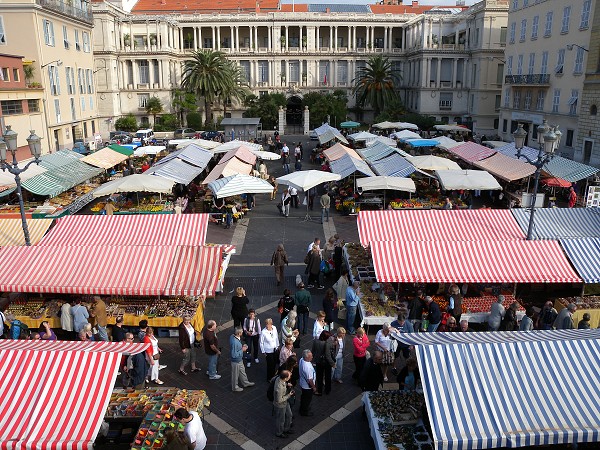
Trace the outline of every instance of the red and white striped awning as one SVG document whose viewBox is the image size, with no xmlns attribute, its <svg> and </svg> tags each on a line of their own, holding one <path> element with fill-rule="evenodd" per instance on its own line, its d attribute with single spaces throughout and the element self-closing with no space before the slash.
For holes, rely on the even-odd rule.
<svg viewBox="0 0 600 450">
<path fill-rule="evenodd" d="M 575 272 L 556 241 L 513 241 L 401 241 L 397 242 L 371 241 L 371 249 L 376 276 L 379 282 L 417 282 L 518 283 L 582 283 L 581 279 Z"/>
<path fill-rule="evenodd" d="M 123 352 L 138 353 L 145 350 L 149 344 L 91 343 L 69 342 L 0 340 L 0 384 L 2 391 L 0 402 L 0 450 L 44 450 L 48 449 L 71 450 L 91 450 L 106 411 Z"/>
<path fill-rule="evenodd" d="M 177 249 L 164 292 L 164 295 L 196 295 L 205 294 L 205 296 L 214 296 L 219 278 L 221 266 L 223 249 L 221 246 L 207 247 L 186 247 L 182 246 Z"/>
<path fill-rule="evenodd" d="M 488 241 L 511 240 L 525 240 L 525 235 L 509 210 L 490 209 L 468 210 L 407 210 L 360 211 L 357 222 L 361 245 L 366 246 L 373 241 Z"/>
<path fill-rule="evenodd" d="M 109 246 L 126 245 L 131 246 L 190 245 L 204 245 L 208 223 L 208 214 L 149 214 L 147 215 L 91 215 L 69 216 L 59 219 L 54 227 L 38 245 L 43 246 Z"/>
</svg>

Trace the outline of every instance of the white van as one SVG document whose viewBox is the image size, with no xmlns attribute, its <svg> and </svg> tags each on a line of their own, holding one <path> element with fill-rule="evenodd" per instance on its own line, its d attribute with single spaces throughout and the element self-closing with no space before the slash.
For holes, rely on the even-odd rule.
<svg viewBox="0 0 600 450">
<path fill-rule="evenodd" d="M 133 140 L 134 143 L 140 143 L 144 145 L 146 145 L 153 139 L 154 135 L 154 133 L 152 129 L 139 129 L 135 134 L 135 136 Z"/>
</svg>

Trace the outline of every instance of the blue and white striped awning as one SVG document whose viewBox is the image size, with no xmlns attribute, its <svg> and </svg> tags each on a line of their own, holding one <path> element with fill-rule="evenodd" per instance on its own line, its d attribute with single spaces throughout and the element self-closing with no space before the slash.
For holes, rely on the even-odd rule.
<svg viewBox="0 0 600 450">
<path fill-rule="evenodd" d="M 533 239 L 563 239 L 586 238 L 600 238 L 600 210 L 593 208 L 537 208 L 534 216 Z M 522 230 L 526 234 L 530 218 L 530 211 L 524 209 L 514 208 L 511 211 Z"/>
<path fill-rule="evenodd" d="M 204 167 L 198 167 L 188 163 L 180 159 L 176 158 L 163 164 L 155 165 L 148 169 L 145 173 L 149 175 L 154 175 L 186 185 L 188 184 L 204 171 Z"/>
<path fill-rule="evenodd" d="M 585 283 L 600 283 L 600 239 L 586 238 L 581 239 L 561 239 L 560 243 L 573 266 Z"/>
<path fill-rule="evenodd" d="M 492 448 L 591 442 L 598 442 L 600 438 L 600 396 L 596 387 L 600 385 L 600 367 L 597 357 L 600 352 L 600 340 L 594 339 L 473 344 L 421 345 L 416 347 L 417 356 L 435 448 L 441 450 L 485 449 Z"/>
<path fill-rule="evenodd" d="M 489 343 L 521 342 L 544 341 L 556 341 L 574 339 L 600 339 L 600 329 L 594 329 L 582 330 L 574 329 L 572 330 L 535 330 L 530 332 L 514 331 L 482 332 L 431 333 L 392 333 L 392 336 L 399 341 L 408 345 L 431 345 L 435 344 L 439 345 L 462 344 Z"/>
<path fill-rule="evenodd" d="M 373 168 L 378 175 L 383 176 L 389 176 L 404 177 L 408 176 L 417 170 L 413 165 L 404 158 L 398 154 L 394 153 L 386 158 L 371 163 Z"/>
<path fill-rule="evenodd" d="M 395 153 L 405 157 L 410 155 L 402 150 L 398 148 L 390 146 L 382 142 L 377 141 L 363 149 L 356 149 L 363 157 L 363 158 L 372 162 L 380 160 L 390 155 Z"/>
<path fill-rule="evenodd" d="M 350 156 L 349 154 L 346 154 L 340 158 L 336 160 L 331 161 L 330 165 L 332 173 L 338 174 L 343 178 L 347 177 L 351 175 L 356 172 L 359 172 L 370 177 L 375 175 L 368 165 L 363 160 L 359 160 Z"/>
</svg>

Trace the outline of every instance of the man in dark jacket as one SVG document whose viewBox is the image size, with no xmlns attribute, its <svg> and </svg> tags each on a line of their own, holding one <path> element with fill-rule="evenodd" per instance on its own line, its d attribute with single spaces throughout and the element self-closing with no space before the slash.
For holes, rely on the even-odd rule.
<svg viewBox="0 0 600 450">
<path fill-rule="evenodd" d="M 425 297 L 424 292 L 420 290 L 416 292 L 416 296 L 409 304 L 409 312 L 408 319 L 412 326 L 415 331 L 419 331 L 420 329 L 423 311 L 425 305 L 424 302 Z"/>
<path fill-rule="evenodd" d="M 439 326 L 441 321 L 441 311 L 439 306 L 436 302 L 435 303 L 430 295 L 425 298 L 428 311 L 428 318 L 429 324 L 427 328 L 427 332 L 435 332 Z"/>
<path fill-rule="evenodd" d="M 377 391 L 382 384 L 384 379 L 382 370 L 381 369 L 381 364 L 383 359 L 383 355 L 381 351 L 375 351 L 372 357 L 368 359 L 360 375 L 359 384 L 363 391 Z"/>
<path fill-rule="evenodd" d="M 146 359 L 146 351 L 128 356 L 126 365 L 124 369 L 126 373 L 124 380 L 129 379 L 128 386 L 138 390 L 144 389 L 145 387 L 146 374 L 148 373 L 149 365 L 148 361 Z M 125 333 L 125 342 L 130 343 L 134 343 L 134 337 L 132 333 Z"/>
</svg>

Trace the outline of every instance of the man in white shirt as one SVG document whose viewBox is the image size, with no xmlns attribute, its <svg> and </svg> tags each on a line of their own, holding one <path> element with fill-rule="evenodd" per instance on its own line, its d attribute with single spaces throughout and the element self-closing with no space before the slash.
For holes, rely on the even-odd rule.
<svg viewBox="0 0 600 450">
<path fill-rule="evenodd" d="M 189 411 L 184 408 L 178 408 L 174 414 L 175 418 L 181 422 L 184 426 L 184 435 L 186 439 L 186 443 L 189 450 L 203 450 L 206 446 L 207 442 L 207 438 L 204 431 L 200 417 L 196 411 Z"/>
<path fill-rule="evenodd" d="M 312 242 L 308 245 L 307 252 L 307 253 L 312 251 L 313 245 L 316 245 L 319 249 L 320 252 L 322 252 L 322 250 L 320 247 L 320 238 L 316 237 L 313 242 Z"/>
<path fill-rule="evenodd" d="M 312 363 L 313 356 L 311 351 L 308 349 L 303 350 L 303 356 L 299 363 L 299 384 L 302 390 L 300 408 L 300 415 L 305 416 L 312 416 L 315 414 L 309 410 L 313 395 L 317 390 L 315 382 L 316 378 L 316 373 Z"/>
<path fill-rule="evenodd" d="M 289 191 L 291 198 L 291 207 L 298 208 L 299 208 L 298 194 L 298 190 L 294 187 L 292 185 L 289 189 Z"/>
</svg>

